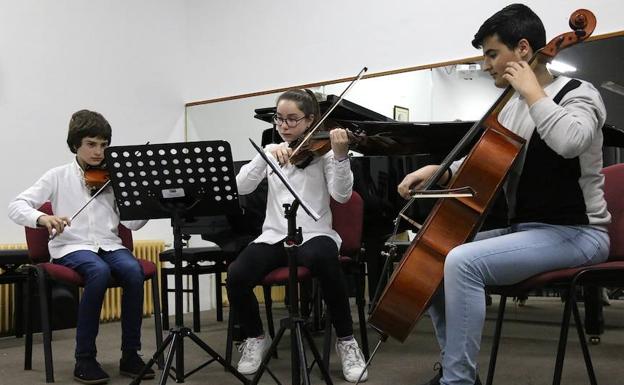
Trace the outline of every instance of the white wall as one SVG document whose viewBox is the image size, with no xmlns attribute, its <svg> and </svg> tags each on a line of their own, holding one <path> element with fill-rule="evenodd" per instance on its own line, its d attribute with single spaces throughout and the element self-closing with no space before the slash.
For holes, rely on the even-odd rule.
<svg viewBox="0 0 624 385">
<path fill-rule="evenodd" d="M 108 119 L 113 128 L 112 145 L 154 143 L 183 139 L 185 83 L 185 3 L 165 0 L 97 1 L 65 0 L 0 0 L 0 124 L 2 135 L 0 158 L 1 169 L 0 208 L 0 243 L 24 242 L 23 229 L 9 221 L 6 209 L 8 202 L 50 168 L 70 161 L 73 157 L 65 144 L 68 122 L 72 113 L 83 108 L 99 111 Z M 169 239 L 171 231 L 168 221 L 160 220 L 149 224 L 134 237 L 140 239 Z"/>
<path fill-rule="evenodd" d="M 455 65 L 432 69 L 433 84 L 431 96 L 431 121 L 453 121 L 457 120 L 470 121 L 479 121 L 500 95 L 502 90 L 495 87 L 490 76 L 481 70 L 467 73 L 458 72 Z"/>
<path fill-rule="evenodd" d="M 189 8 L 189 100 L 201 100 L 353 76 L 365 65 L 372 73 L 480 55 L 470 44 L 472 37 L 485 18 L 512 2 L 508 0 L 450 1 L 350 0 L 335 1 L 327 0 L 297 2 L 289 0 L 255 1 L 238 0 L 218 1 L 188 0 Z M 588 8 L 596 14 L 598 22 L 595 34 L 605 33 L 624 29 L 621 16 L 624 12 L 624 2 L 613 0 L 582 1 L 578 0 L 524 0 L 544 20 L 548 39 L 569 30 L 568 18 L 575 9 Z"/>
</svg>

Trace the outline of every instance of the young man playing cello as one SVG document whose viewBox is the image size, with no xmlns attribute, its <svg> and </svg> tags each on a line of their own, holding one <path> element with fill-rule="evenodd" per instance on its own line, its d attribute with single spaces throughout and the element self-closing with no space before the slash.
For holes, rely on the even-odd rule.
<svg viewBox="0 0 624 385">
<path fill-rule="evenodd" d="M 87 384 L 107 383 L 109 376 L 96 360 L 96 340 L 104 295 L 112 275 L 123 287 L 122 307 L 122 356 L 119 367 L 120 373 L 134 378 L 145 365 L 137 352 L 141 347 L 140 339 L 142 318 L 144 275 L 141 266 L 128 249 L 123 246 L 117 231 L 120 220 L 112 189 L 108 187 L 103 191 L 71 222 L 69 216 L 76 212 L 91 198 L 92 191 L 85 183 L 85 170 L 91 167 L 99 167 L 104 159 L 104 151 L 111 141 L 111 127 L 102 115 L 94 111 L 82 110 L 73 114 L 70 120 L 67 141 L 70 151 L 77 155 L 71 163 L 51 169 L 32 186 L 16 197 L 9 205 L 9 218 L 21 226 L 46 227 L 53 238 L 48 245 L 53 262 L 73 269 L 84 277 L 85 283 L 83 294 L 79 305 L 77 322 L 74 379 Z M 50 200 L 55 215 L 48 215 L 36 209 Z M 130 221 L 123 224 L 130 229 L 138 231 L 147 221 Z M 150 369 L 144 378 L 154 378 L 154 372 Z"/>
<path fill-rule="evenodd" d="M 602 127 L 607 115 L 599 93 L 591 84 L 581 81 L 563 89 L 572 79 L 553 76 L 541 62 L 533 71 L 527 63 L 534 53 L 545 45 L 545 30 L 539 17 L 524 5 L 514 4 L 504 8 L 485 21 L 476 34 L 472 43 L 475 48 L 482 48 L 484 55 L 484 70 L 491 75 L 497 88 L 513 87 L 516 93 L 499 114 L 499 122 L 505 127 L 526 139 L 526 144 L 504 187 L 509 209 L 509 227 L 479 233 L 473 242 L 457 246 L 445 257 L 444 282 L 432 300 L 429 310 L 441 350 L 441 369 L 428 385 L 471 385 L 480 382 L 477 375 L 477 361 L 485 315 L 484 289 L 486 285 L 509 285 L 546 271 L 604 262 L 609 252 L 609 239 L 606 228 L 610 220 L 603 194 L 602 157 Z M 418 189 L 439 167 L 431 164 L 408 174 L 398 187 L 399 194 L 408 199 L 410 189 Z M 456 172 L 463 161 L 459 160 L 451 165 L 451 173 Z M 441 181 L 447 182 L 451 176 L 448 171 Z"/>
</svg>

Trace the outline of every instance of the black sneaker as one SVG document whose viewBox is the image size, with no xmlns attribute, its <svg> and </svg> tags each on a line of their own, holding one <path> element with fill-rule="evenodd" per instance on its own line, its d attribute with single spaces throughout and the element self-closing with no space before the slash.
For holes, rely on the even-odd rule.
<svg viewBox="0 0 624 385">
<path fill-rule="evenodd" d="M 110 378 L 108 374 L 102 369 L 100 365 L 95 358 L 81 358 L 76 361 L 74 372 L 74 379 L 79 382 L 86 384 L 103 384 L 108 382 Z"/>
<path fill-rule="evenodd" d="M 132 352 L 128 353 L 125 352 L 120 360 L 119 368 L 120 374 L 133 378 L 137 377 L 146 365 L 142 359 L 136 352 Z M 155 372 L 149 367 L 142 377 L 142 379 L 151 379 L 155 377 Z"/>
<path fill-rule="evenodd" d="M 437 374 L 431 379 L 428 382 L 422 385 L 439 385 L 442 377 L 442 367 L 440 363 L 436 362 L 434 365 L 433 370 L 437 371 Z M 478 373 L 475 380 L 475 385 L 482 385 L 482 384 L 478 375 Z"/>
</svg>

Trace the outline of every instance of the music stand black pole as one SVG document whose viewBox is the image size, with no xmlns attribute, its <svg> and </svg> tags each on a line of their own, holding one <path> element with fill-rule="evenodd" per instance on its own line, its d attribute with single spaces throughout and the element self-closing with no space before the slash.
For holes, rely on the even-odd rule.
<svg viewBox="0 0 624 385">
<path fill-rule="evenodd" d="M 182 249 L 184 245 L 182 231 L 185 221 L 195 216 L 217 215 L 240 210 L 230 146 L 225 141 L 203 141 L 136 146 L 110 147 L 105 152 L 106 161 L 122 220 L 171 218 L 174 240 L 175 326 L 130 385 L 140 384 L 148 369 L 161 360 L 165 350 L 169 347 L 159 384 L 164 385 L 170 376 L 180 383 L 188 376 L 215 361 L 219 363 L 246 385 L 249 381 L 208 345 L 183 324 L 182 289 Z M 184 372 L 184 337 L 189 338 L 213 358 L 187 373 Z M 176 359 L 176 367 L 172 367 L 174 355 Z M 169 373 L 173 368 L 175 377 Z"/>
<path fill-rule="evenodd" d="M 251 381 L 252 385 L 258 383 L 265 370 L 268 370 L 268 364 L 276 351 L 280 340 L 287 329 L 290 329 L 291 345 L 291 385 L 297 385 L 301 383 L 301 376 L 305 385 L 309 385 L 310 381 L 306 356 L 303 342 L 305 338 L 324 379 L 325 383 L 329 385 L 333 384 L 326 367 L 310 333 L 305 326 L 305 320 L 300 316 L 298 298 L 297 263 L 297 250 L 302 241 L 302 227 L 297 228 L 296 219 L 297 211 L 300 205 L 316 221 L 320 216 L 307 206 L 276 164 L 267 157 L 263 150 L 250 139 L 250 141 L 256 150 L 263 158 L 295 198 L 292 203 L 283 205 L 288 228 L 288 232 L 284 244 L 288 259 L 289 276 L 288 281 L 290 303 L 288 317 L 281 320 L 279 329 L 257 372 Z"/>
</svg>

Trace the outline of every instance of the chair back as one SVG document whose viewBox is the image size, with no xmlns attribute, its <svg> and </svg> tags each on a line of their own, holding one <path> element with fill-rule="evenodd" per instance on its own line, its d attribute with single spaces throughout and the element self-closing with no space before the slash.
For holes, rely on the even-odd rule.
<svg viewBox="0 0 624 385">
<path fill-rule="evenodd" d="M 612 221 L 608 228 L 610 237 L 610 251 L 609 260 L 624 260 L 624 163 L 605 167 L 602 171 L 605 177 L 605 197 L 608 209 L 612 217 Z"/>
<path fill-rule="evenodd" d="M 357 192 L 353 191 L 349 200 L 345 203 L 341 204 L 331 198 L 330 207 L 332 212 L 333 228 L 340 236 L 342 240 L 342 244 L 340 252 L 341 255 L 350 256 L 356 255 L 361 250 L 364 206 L 361 196 Z"/>
<path fill-rule="evenodd" d="M 25 227 L 26 242 L 30 259 L 33 263 L 38 263 L 49 262 L 50 258 L 48 247 L 49 236 L 46 228 L 33 228 Z M 133 249 L 133 240 L 131 231 L 121 224 L 118 227 L 118 232 L 122 242 L 122 245 L 132 251 Z M 50 202 L 45 202 L 38 210 L 49 215 L 53 215 L 52 207 Z"/>
</svg>

